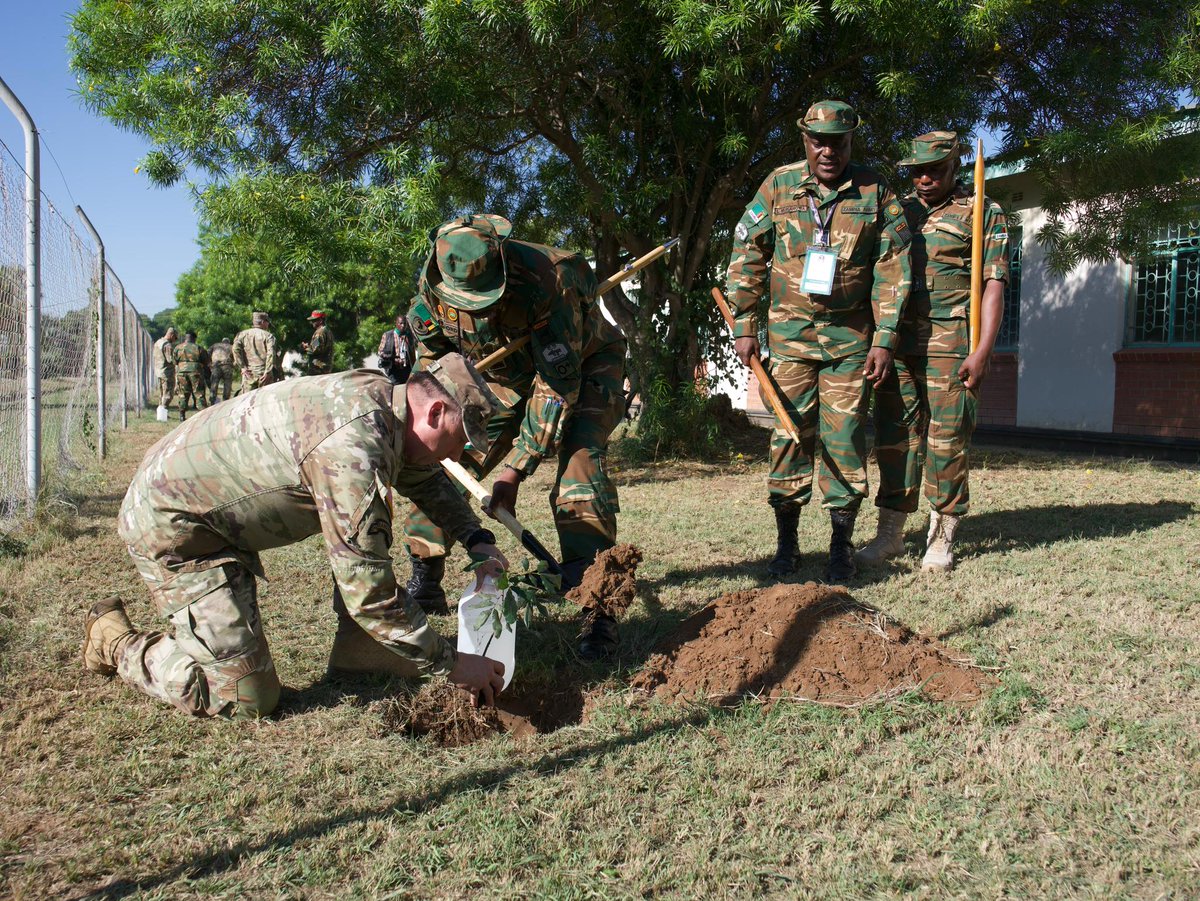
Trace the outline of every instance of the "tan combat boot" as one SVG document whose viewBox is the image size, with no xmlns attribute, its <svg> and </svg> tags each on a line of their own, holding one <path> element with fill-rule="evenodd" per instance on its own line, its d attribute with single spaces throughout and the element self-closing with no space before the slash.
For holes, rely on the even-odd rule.
<svg viewBox="0 0 1200 901">
<path fill-rule="evenodd" d="M 116 597 L 110 597 L 95 604 L 88 613 L 85 622 L 85 640 L 82 647 L 83 664 L 88 671 L 107 676 L 115 675 L 122 655 L 129 641 L 137 634 L 126 614 L 121 600 Z"/>
<path fill-rule="evenodd" d="M 416 664 L 390 651 L 346 613 L 339 612 L 339 621 L 327 667 L 327 674 L 368 673 L 395 675 L 411 679 L 419 678 L 421 674 Z"/>
<path fill-rule="evenodd" d="M 947 572 L 953 569 L 954 563 L 953 545 L 961 517 L 931 510 L 926 552 L 922 561 L 922 570 Z"/>
<path fill-rule="evenodd" d="M 858 563 L 868 565 L 879 565 L 889 558 L 903 555 L 905 551 L 904 540 L 904 530 L 907 514 L 903 512 L 881 507 L 877 509 L 879 516 L 876 536 L 856 552 L 855 558 Z"/>
</svg>

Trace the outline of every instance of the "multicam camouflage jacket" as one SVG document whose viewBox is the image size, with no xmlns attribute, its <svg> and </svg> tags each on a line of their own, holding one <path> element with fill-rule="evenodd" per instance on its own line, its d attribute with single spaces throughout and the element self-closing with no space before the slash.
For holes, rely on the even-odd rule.
<svg viewBox="0 0 1200 901">
<path fill-rule="evenodd" d="M 483 373 L 500 402 L 510 408 L 529 398 L 520 432 L 505 463 L 528 475 L 555 448 L 563 427 L 577 403 L 584 377 L 592 359 L 616 360 L 618 368 L 624 359 L 625 337 L 606 319 L 594 298 L 599 282 L 584 258 L 559 249 L 510 239 L 503 244 L 507 271 L 507 288 L 500 301 L 474 314 L 441 303 L 423 282 L 410 307 L 409 323 L 419 342 L 417 367 L 455 350 L 475 362 L 522 336 L 531 335 L 530 343 Z"/>
<path fill-rule="evenodd" d="M 183 342 L 174 347 L 173 355 L 177 371 L 181 374 L 201 372 L 207 362 L 207 354 L 199 345 L 193 342 Z"/>
<path fill-rule="evenodd" d="M 175 367 L 174 352 L 174 346 L 167 337 L 159 338 L 153 346 L 153 359 L 155 372 L 160 376 L 168 372 L 173 372 Z"/>
<path fill-rule="evenodd" d="M 806 160 L 778 168 L 763 182 L 737 226 L 727 279 L 727 295 L 735 315 L 735 337 L 758 337 L 757 307 L 770 269 L 770 300 L 767 331 L 771 356 L 786 359 L 840 359 L 872 345 L 894 349 L 900 315 L 910 290 L 909 229 L 901 207 L 879 176 L 865 167 L 850 164 L 843 182 L 834 189 L 824 189 L 810 172 Z M 807 249 L 815 244 L 818 230 L 810 204 L 810 197 L 822 219 L 828 218 L 830 247 L 837 252 L 836 274 L 830 295 L 809 294 L 801 291 Z"/>
<path fill-rule="evenodd" d="M 279 374 L 279 357 L 277 352 L 275 335 L 268 330 L 258 327 L 252 327 L 238 333 L 234 338 L 232 349 L 235 364 L 242 369 L 248 369 L 257 380 L 268 373 Z"/>
<path fill-rule="evenodd" d="M 386 610 L 401 604 L 409 627 L 386 636 L 420 666 L 437 675 L 450 671 L 456 659 L 454 650 L 427 625 L 424 614 L 398 587 L 389 551 L 392 541 L 392 491 L 409 498 L 454 540 L 462 541 L 478 528 L 480 523 L 440 467 L 406 464 L 403 447 L 407 410 L 405 385 L 395 386 L 378 371 L 360 370 L 276 383 L 200 413 L 153 445 L 145 457 L 122 506 L 122 534 L 140 536 L 136 553 L 150 558 L 169 572 L 198 572 L 236 561 L 263 577 L 259 553 L 322 532 L 335 578 L 349 612 Z M 176 610 L 195 599 L 175 598 Z"/>
<path fill-rule="evenodd" d="M 913 238 L 911 249 L 913 284 L 912 294 L 901 321 L 898 354 L 966 357 L 969 351 L 969 315 L 973 190 L 959 184 L 942 203 L 933 208 L 926 207 L 914 193 L 906 197 L 903 204 Z M 1009 280 L 1008 230 L 1006 217 L 997 203 L 985 197 L 983 240 L 984 280 Z"/>
<path fill-rule="evenodd" d="M 232 362 L 232 348 L 230 342 L 223 340 L 213 344 L 209 349 L 210 361 L 213 366 L 230 365 Z"/>
</svg>

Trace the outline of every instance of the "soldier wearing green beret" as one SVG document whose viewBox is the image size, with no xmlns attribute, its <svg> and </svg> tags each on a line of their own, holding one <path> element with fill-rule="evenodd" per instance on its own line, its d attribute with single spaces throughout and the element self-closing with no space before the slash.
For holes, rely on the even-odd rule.
<svg viewBox="0 0 1200 901">
<path fill-rule="evenodd" d="M 769 286 L 769 311 L 766 325 L 771 371 L 803 440 L 796 442 L 778 425 L 771 440 L 769 502 L 775 513 L 778 544 L 768 570 L 774 576 L 786 576 L 798 567 L 798 522 L 801 509 L 811 498 L 816 440 L 819 430 L 822 452 L 819 486 L 831 519 L 831 540 L 825 578 L 832 583 L 845 582 L 855 574 L 852 534 L 859 505 L 867 492 L 864 423 L 868 383 L 879 384 L 890 370 L 899 320 L 910 287 L 909 228 L 898 202 L 877 173 L 851 162 L 851 142 L 860 119 L 846 103 L 828 100 L 812 105 L 800 122 L 806 159 L 776 169 L 765 179 L 737 224 L 728 275 L 728 296 L 735 313 L 735 350 L 744 365 L 760 353 L 757 303 Z"/>
<path fill-rule="evenodd" d="M 912 234 L 913 291 L 901 323 L 894 371 L 875 390 L 876 454 L 880 470 L 878 534 L 856 554 L 861 563 L 875 564 L 904 552 L 903 534 L 906 515 L 917 510 L 922 467 L 924 471 L 924 492 L 932 507 L 923 570 L 946 571 L 954 566 L 953 546 L 960 519 L 969 510 L 968 449 L 975 425 L 979 387 L 986 376 L 1003 314 L 1003 294 L 1008 275 L 1008 230 L 1004 214 L 995 202 L 985 198 L 983 229 L 984 284 L 979 345 L 973 353 L 969 349 L 970 266 L 973 220 L 973 191 L 957 183 L 960 149 L 956 133 L 936 130 L 913 139 L 911 155 L 899 164 L 909 167 L 914 190 L 903 202 Z"/>
<path fill-rule="evenodd" d="M 605 317 L 596 299 L 598 282 L 589 264 L 577 254 L 510 238 L 511 224 L 500 216 L 485 214 L 453 219 L 432 231 L 432 245 L 408 319 L 418 342 L 417 370 L 454 350 L 476 361 L 527 335 L 529 342 L 484 373 L 504 409 L 489 422 L 490 454 L 474 448 L 463 462 L 479 479 L 498 467 L 501 471 L 492 485 L 492 503 L 513 510 L 521 482 L 550 454 L 557 450 L 558 472 L 549 500 L 560 541 L 565 589 L 577 584 L 599 551 L 615 545 L 619 507 L 616 489 L 604 469 L 608 437 L 624 415 L 625 338 Z M 448 610 L 441 583 L 447 550 L 444 535 L 415 510 L 404 527 L 414 563 L 410 591 L 429 611 Z M 616 646 L 616 622 L 606 616 L 592 616 L 585 624 L 579 649 L 586 656 L 599 656 Z"/>
</svg>

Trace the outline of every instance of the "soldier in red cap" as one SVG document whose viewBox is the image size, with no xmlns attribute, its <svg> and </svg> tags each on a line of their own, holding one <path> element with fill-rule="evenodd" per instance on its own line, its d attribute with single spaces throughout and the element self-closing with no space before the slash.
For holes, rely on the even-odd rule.
<svg viewBox="0 0 1200 901">
<path fill-rule="evenodd" d="M 311 375 L 330 374 L 333 370 L 334 338 L 326 323 L 325 313 L 315 309 L 307 320 L 313 324 L 314 329 L 311 341 L 300 343 L 305 355 L 306 374 Z"/>
</svg>

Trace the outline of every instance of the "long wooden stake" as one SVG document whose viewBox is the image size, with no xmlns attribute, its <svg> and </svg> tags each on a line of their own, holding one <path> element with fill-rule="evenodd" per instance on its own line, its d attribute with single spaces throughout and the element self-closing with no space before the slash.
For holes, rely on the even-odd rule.
<svg viewBox="0 0 1200 901">
<path fill-rule="evenodd" d="M 974 179 L 974 191 L 972 221 L 972 248 L 970 286 L 969 343 L 971 353 L 975 351 L 980 340 L 981 324 L 981 308 L 983 288 L 983 235 L 984 221 L 985 169 L 982 140 L 977 139 Z"/>
<path fill-rule="evenodd" d="M 781 425 L 797 443 L 801 441 L 800 433 L 779 396 L 773 381 L 758 356 L 750 358 L 750 367 L 757 379 L 767 400 Z M 726 300 L 719 289 L 713 287 L 712 294 L 731 332 L 734 328 L 734 318 Z"/>
</svg>

